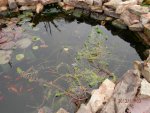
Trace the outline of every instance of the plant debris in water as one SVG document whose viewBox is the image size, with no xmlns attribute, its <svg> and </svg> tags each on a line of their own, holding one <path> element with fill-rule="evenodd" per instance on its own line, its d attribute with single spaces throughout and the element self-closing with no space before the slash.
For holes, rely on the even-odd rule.
<svg viewBox="0 0 150 113">
<path fill-rule="evenodd" d="M 59 65 L 53 66 L 48 66 L 44 67 L 45 63 L 39 64 L 41 65 L 33 66 L 24 72 L 21 68 L 22 67 L 18 67 L 17 70 L 21 77 L 26 79 L 30 82 L 35 82 L 42 86 L 47 88 L 49 89 L 45 95 L 47 100 L 54 96 L 55 97 L 64 98 L 64 96 L 69 96 L 74 103 L 78 106 L 89 98 L 90 92 L 93 88 L 98 87 L 98 85 L 102 83 L 104 79 L 111 77 L 115 80 L 115 76 L 107 71 L 107 66 L 104 64 L 108 64 L 106 62 L 101 60 L 103 57 L 107 57 L 107 48 L 104 44 L 104 38 L 102 33 L 98 32 L 97 33 L 98 27 L 94 27 L 91 32 L 87 40 L 81 50 L 78 51 L 75 59 L 76 59 L 72 65 L 61 63 Z M 54 77 L 56 79 L 50 80 L 44 79 L 37 73 L 44 72 L 42 71 L 47 71 L 51 73 L 53 75 L 58 75 Z M 59 72 L 59 69 L 63 67 L 67 67 L 68 72 L 64 74 Z M 68 87 L 66 88 L 62 87 L 59 83 L 60 80 L 63 80 L 65 84 L 66 83 Z M 64 51 L 68 51 L 70 49 L 67 47 L 63 47 Z"/>
</svg>

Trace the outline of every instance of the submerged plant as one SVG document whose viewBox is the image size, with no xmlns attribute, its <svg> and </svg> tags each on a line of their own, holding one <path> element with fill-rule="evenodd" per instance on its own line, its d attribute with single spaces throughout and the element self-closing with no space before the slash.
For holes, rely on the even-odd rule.
<svg viewBox="0 0 150 113">
<path fill-rule="evenodd" d="M 90 92 L 91 89 L 97 87 L 102 83 L 104 79 L 108 78 L 115 79 L 115 75 L 112 74 L 108 72 L 106 67 L 107 63 L 103 59 L 103 57 L 106 57 L 108 52 L 107 53 L 107 49 L 105 46 L 103 38 L 104 34 L 101 30 L 96 27 L 94 27 L 91 32 L 86 42 L 85 42 L 83 47 L 78 51 L 74 61 L 72 65 L 66 64 L 62 62 L 59 64 L 55 66 L 49 66 L 45 67 L 45 63 L 42 63 L 39 67 L 38 65 L 34 67 L 29 68 L 27 71 L 22 71 L 22 69 L 21 68 L 17 68 L 18 73 L 22 76 L 21 77 L 26 79 L 30 82 L 36 82 L 45 87 L 53 90 L 47 91 L 46 95 L 48 99 L 52 98 L 52 95 L 58 98 L 61 98 L 65 96 L 63 95 L 69 96 L 71 99 L 77 106 L 89 98 Z M 44 79 L 37 74 L 46 70 L 53 75 L 54 75 L 54 79 L 50 80 Z M 64 52 L 68 52 L 71 48 L 68 46 L 66 46 L 62 48 Z M 63 80 L 67 87 L 67 88 L 62 87 L 61 83 L 59 83 L 59 80 Z M 68 70 L 66 73 L 61 73 L 61 68 L 64 68 Z M 40 38 L 35 37 L 31 39 L 35 41 L 36 41 L 40 39 Z"/>
</svg>

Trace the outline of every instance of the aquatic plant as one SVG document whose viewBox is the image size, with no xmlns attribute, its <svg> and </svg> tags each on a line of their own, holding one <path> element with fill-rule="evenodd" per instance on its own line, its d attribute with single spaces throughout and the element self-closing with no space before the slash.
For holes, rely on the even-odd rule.
<svg viewBox="0 0 150 113">
<path fill-rule="evenodd" d="M 45 67 L 46 63 L 41 63 L 40 65 L 34 66 L 25 71 L 19 67 L 17 68 L 17 72 L 19 73 L 21 77 L 26 79 L 30 82 L 35 82 L 42 86 L 47 88 L 50 89 L 45 95 L 47 99 L 53 98 L 52 97 L 52 95 L 56 97 L 61 97 L 62 99 L 65 95 L 70 97 L 71 99 L 77 106 L 88 99 L 90 94 L 90 90 L 95 87 L 99 87 L 97 86 L 102 83 L 105 78 L 108 78 L 115 79 L 115 75 L 114 75 L 108 71 L 107 70 L 107 62 L 105 62 L 102 58 L 107 56 L 107 49 L 104 43 L 105 38 L 103 37 L 104 35 L 97 26 L 92 29 L 92 30 L 86 42 L 85 42 L 83 47 L 78 51 L 73 64 L 71 65 L 63 63 L 61 63 L 55 66 L 46 66 Z M 38 73 L 42 72 L 45 71 L 51 73 L 51 75 L 55 75 L 53 80 L 47 80 L 38 75 Z M 63 67 L 64 67 L 69 71 L 66 73 L 60 73 L 59 69 Z M 63 79 L 64 83 L 69 87 L 66 88 L 62 87 L 60 83 L 58 82 Z M 63 46 L 63 51 L 68 52 L 71 48 L 72 47 L 65 46 L 64 48 Z M 40 38 L 33 38 L 31 39 L 35 41 Z"/>
</svg>

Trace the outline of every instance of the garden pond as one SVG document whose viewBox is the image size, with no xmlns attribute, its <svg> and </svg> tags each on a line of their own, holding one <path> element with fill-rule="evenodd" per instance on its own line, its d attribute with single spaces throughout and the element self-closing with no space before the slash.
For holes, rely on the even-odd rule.
<svg viewBox="0 0 150 113">
<path fill-rule="evenodd" d="M 17 26 L 13 24 L 1 30 L 1 35 L 9 39 L 7 41 L 1 39 L 0 48 L 0 86 L 0 113 L 55 113 L 61 106 L 71 113 L 75 112 L 77 106 L 81 103 L 82 99 L 85 101 L 88 94 L 92 89 L 96 87 L 106 78 L 111 76 L 114 79 L 121 77 L 128 69 L 131 69 L 135 60 L 143 60 L 145 47 L 139 41 L 135 41 L 136 37 L 132 31 L 116 29 L 110 23 L 106 23 L 105 26 L 101 25 L 99 21 L 85 17 L 78 18 L 71 14 L 67 14 L 54 8 L 45 11 L 39 15 L 35 15 L 30 18 L 29 17 L 32 13 L 27 12 L 17 17 L 21 19 Z M 78 94 L 73 94 L 74 91 Z M 8 42 L 5 45 L 4 42 Z"/>
</svg>

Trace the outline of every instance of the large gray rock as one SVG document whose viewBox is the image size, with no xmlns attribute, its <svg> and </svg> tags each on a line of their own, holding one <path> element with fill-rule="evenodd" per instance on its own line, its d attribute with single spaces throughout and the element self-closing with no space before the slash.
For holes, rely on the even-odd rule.
<svg viewBox="0 0 150 113">
<path fill-rule="evenodd" d="M 136 95 L 139 87 L 140 85 L 141 80 L 139 76 L 134 73 L 134 70 L 130 70 L 128 71 L 124 74 L 124 75 L 122 79 L 117 85 L 115 88 L 114 93 L 110 100 L 105 105 L 98 113 L 125 113 L 125 111 L 130 104 L 130 102 L 131 104 Z"/>
<path fill-rule="evenodd" d="M 140 16 L 142 14 L 147 14 L 149 12 L 149 8 L 144 6 L 138 5 L 132 5 L 128 7 L 128 9 L 130 12 Z"/>
</svg>

